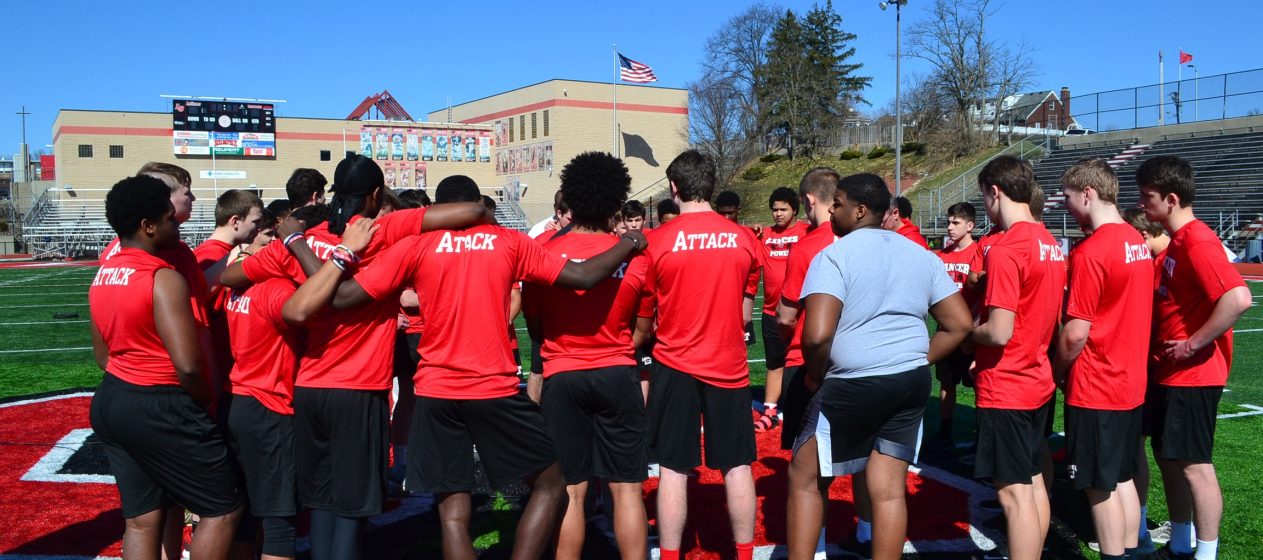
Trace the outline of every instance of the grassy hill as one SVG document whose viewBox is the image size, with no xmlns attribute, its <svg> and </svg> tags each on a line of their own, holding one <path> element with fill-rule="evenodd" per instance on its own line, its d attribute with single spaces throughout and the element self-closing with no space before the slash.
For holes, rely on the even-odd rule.
<svg viewBox="0 0 1263 560">
<path fill-rule="evenodd" d="M 748 223 L 767 222 L 769 218 L 766 201 L 774 189 L 784 186 L 796 189 L 801 178 L 808 170 L 820 166 L 826 166 L 834 169 L 844 176 L 857 173 L 875 173 L 884 177 L 892 190 L 894 186 L 895 158 L 893 151 L 874 159 L 869 159 L 866 155 L 853 159 L 844 160 L 836 156 L 803 157 L 766 162 L 757 160 L 741 170 L 728 188 L 740 195 L 743 202 L 741 220 Z M 942 185 L 1001 151 L 1004 147 L 998 146 L 981 150 L 963 157 L 956 157 L 930 149 L 923 154 L 905 153 L 903 159 L 903 191 L 916 203 L 915 193 Z"/>
</svg>

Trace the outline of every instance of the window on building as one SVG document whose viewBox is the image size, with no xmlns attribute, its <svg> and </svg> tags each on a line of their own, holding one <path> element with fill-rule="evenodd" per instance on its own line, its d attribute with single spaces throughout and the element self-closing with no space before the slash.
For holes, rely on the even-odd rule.
<svg viewBox="0 0 1263 560">
<path fill-rule="evenodd" d="M 543 110 L 543 136 L 548 137 L 550 133 L 549 116 L 549 110 Z"/>
<path fill-rule="evenodd" d="M 514 139 L 514 119 L 511 118 L 507 119 L 508 123 L 508 134 L 507 138 L 508 142 L 512 142 Z"/>
<path fill-rule="evenodd" d="M 331 161 L 331 150 L 320 150 L 320 161 Z"/>
<path fill-rule="evenodd" d="M 78 147 L 79 157 L 84 158 L 89 158 L 93 157 L 93 145 L 79 145 Z"/>
<path fill-rule="evenodd" d="M 109 158 L 124 158 L 124 149 L 122 145 L 109 145 Z"/>
<path fill-rule="evenodd" d="M 521 115 L 519 118 L 519 140 L 525 140 L 525 115 Z"/>
<path fill-rule="evenodd" d="M 537 138 L 537 113 L 532 112 L 530 116 L 531 118 L 531 139 Z"/>
</svg>

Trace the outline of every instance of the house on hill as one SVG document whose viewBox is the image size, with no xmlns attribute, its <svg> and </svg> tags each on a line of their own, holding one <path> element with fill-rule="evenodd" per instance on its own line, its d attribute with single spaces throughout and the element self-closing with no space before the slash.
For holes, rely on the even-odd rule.
<svg viewBox="0 0 1263 560">
<path fill-rule="evenodd" d="M 999 104 L 999 126 L 1016 127 L 1036 128 L 1062 131 L 1081 128 L 1070 112 L 1070 90 L 1064 86 L 1059 92 L 1043 91 L 1015 94 L 1004 97 Z M 974 117 L 985 123 L 995 123 L 997 106 L 996 98 L 990 98 L 980 107 L 975 107 Z"/>
</svg>

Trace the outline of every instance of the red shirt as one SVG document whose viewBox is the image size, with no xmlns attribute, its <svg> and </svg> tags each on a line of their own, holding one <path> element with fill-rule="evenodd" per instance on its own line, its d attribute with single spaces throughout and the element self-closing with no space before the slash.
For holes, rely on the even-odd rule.
<svg viewBox="0 0 1263 560">
<path fill-rule="evenodd" d="M 1069 294 L 1066 310 L 1067 317 L 1091 322 L 1088 339 L 1082 351 L 1072 365 L 1068 379 L 1066 403 L 1073 406 L 1101 410 L 1130 410 L 1143 404 L 1147 380 L 1148 337 L 1141 334 L 1149 331 L 1153 300 L 1153 266 L 1148 247 L 1140 233 L 1126 223 L 1105 224 L 1074 248 L 1070 256 Z"/>
<path fill-rule="evenodd" d="M 1055 390 L 1048 353 L 1048 349 L 1060 312 L 1066 284 L 1065 257 L 1059 244 L 1041 223 L 1020 222 L 1013 225 L 991 249 L 986 258 L 987 283 L 984 306 L 1012 310 L 1015 314 L 1012 337 L 1005 347 L 978 345 L 976 349 L 976 387 L 978 408 L 1032 410 L 1045 404 Z"/>
<path fill-rule="evenodd" d="M 789 257 L 791 247 L 807 234 L 808 226 L 806 222 L 797 221 L 784 228 L 771 227 L 763 230 L 764 262 L 764 302 L 763 313 L 775 317 L 781 294 L 781 288 L 785 278 L 785 267 Z"/>
<path fill-rule="evenodd" d="M 648 258 L 637 256 L 626 262 L 611 276 L 589 290 L 574 290 L 556 286 L 527 285 L 523 292 L 523 310 L 530 317 L 538 317 L 543 336 L 540 354 L 543 360 L 545 378 L 561 372 L 585 370 L 624 365 L 635 365 L 632 332 L 633 323 L 647 289 Z M 551 252 L 576 263 L 591 258 L 618 244 L 620 239 L 614 235 L 572 234 L 554 238 L 543 246 Z"/>
<path fill-rule="evenodd" d="M 763 248 L 749 229 L 734 223 L 711 211 L 683 214 L 649 233 L 650 281 L 655 293 L 659 325 L 656 332 L 655 359 L 672 368 L 687 373 L 708 384 L 723 388 L 747 387 L 749 383 L 743 312 L 743 297 L 755 295 Z"/>
<path fill-rule="evenodd" d="M 393 356 L 398 307 L 397 292 L 394 301 L 376 303 L 342 311 L 325 310 L 308 325 L 306 346 L 301 361 L 296 385 L 301 387 L 368 390 L 390 389 L 393 361 L 387 357 Z M 392 212 L 377 220 L 378 230 L 367 247 L 358 253 L 361 268 L 370 264 L 377 254 L 420 230 L 425 209 L 409 209 Z M 305 279 L 300 265 L 283 244 L 274 242 L 242 262 L 243 271 L 250 281 L 256 283 L 272 278 Z M 307 243 L 319 258 L 326 261 L 334 246 L 341 242 L 341 236 L 329 232 L 326 223 L 307 230 Z M 360 216 L 354 216 L 349 223 L 357 222 Z"/>
<path fill-rule="evenodd" d="M 218 284 L 209 290 L 207 303 L 211 334 L 214 345 L 216 363 L 222 375 L 231 369 L 233 362 L 225 312 L 227 304 L 232 295 L 229 290 Z M 230 254 L 234 246 L 220 240 L 208 239 L 193 250 L 200 269 L 204 272 Z"/>
<path fill-rule="evenodd" d="M 253 397 L 270 410 L 279 414 L 293 415 L 293 388 L 298 366 L 298 356 L 302 348 L 302 330 L 289 327 L 283 320 L 281 314 L 284 303 L 296 292 L 296 287 L 291 280 L 274 278 L 252 286 L 244 292 L 233 292 L 226 306 L 227 319 L 231 334 L 232 352 L 235 362 L 229 376 L 229 389 L 232 394 Z"/>
<path fill-rule="evenodd" d="M 405 329 L 405 333 L 410 334 L 421 334 L 424 326 L 424 319 L 419 307 L 411 308 L 400 306 L 401 312 L 406 318 L 409 323 Z"/>
<path fill-rule="evenodd" d="M 801 344 L 805 310 L 800 303 L 802 287 L 811 263 L 817 254 L 839 239 L 833 232 L 830 224 L 825 223 L 808 232 L 791 250 L 786 266 L 786 274 L 781 293 L 781 300 L 787 305 L 800 308 L 800 312 L 790 340 L 787 346 L 785 363 L 786 367 L 798 367 L 804 364 Z"/>
<path fill-rule="evenodd" d="M 397 295 L 402 287 L 411 287 L 416 291 L 425 314 L 426 327 L 418 347 L 421 359 L 414 381 L 416 395 L 437 398 L 470 400 L 508 397 L 518 392 L 518 381 L 509 343 L 507 310 L 512 286 L 518 280 L 550 284 L 559 276 L 567 261 L 549 252 L 524 234 L 495 225 L 483 225 L 460 231 L 435 231 L 400 242 L 357 273 L 355 279 L 369 296 L 398 308 Z"/>
<path fill-rule="evenodd" d="M 966 283 L 969 275 L 972 270 L 972 265 L 979 251 L 980 243 L 974 242 L 967 247 L 958 250 L 957 245 L 953 244 L 938 251 L 937 254 L 944 263 L 947 273 L 962 294 L 968 307 L 972 309 L 978 298 L 975 291 L 966 288 Z"/>
<path fill-rule="evenodd" d="M 175 268 L 161 258 L 138 249 L 123 248 L 119 246 L 99 268 L 89 290 L 89 301 L 91 318 L 109 350 L 107 371 L 128 383 L 147 386 L 164 385 L 180 385 L 172 360 L 156 330 L 153 301 L 154 278 L 158 270 Z"/>
<path fill-rule="evenodd" d="M 155 255 L 169 264 L 183 277 L 188 285 L 190 297 L 190 302 L 194 318 L 197 325 L 204 328 L 209 326 L 209 318 L 207 312 L 208 284 L 193 252 L 185 243 L 181 242 L 176 248 L 159 250 Z M 115 238 L 103 251 L 100 258 L 103 265 L 122 250 L 119 238 Z"/>
<path fill-rule="evenodd" d="M 919 227 L 906 218 L 900 218 L 900 225 L 896 232 L 900 235 L 911 240 L 927 250 L 929 247 L 927 242 L 921 233 Z"/>
<path fill-rule="evenodd" d="M 1241 276 L 1228 261 L 1219 239 L 1209 227 L 1199 220 L 1194 220 L 1175 232 L 1162 260 L 1154 308 L 1155 336 L 1151 339 L 1152 353 L 1161 354 L 1167 341 L 1187 339 L 1208 321 L 1220 297 L 1228 291 L 1245 285 Z M 1233 331 L 1230 327 L 1225 333 L 1186 361 L 1174 362 L 1169 359 L 1158 360 L 1153 371 L 1154 380 L 1163 385 L 1189 387 L 1226 385 L 1232 362 Z"/>
</svg>

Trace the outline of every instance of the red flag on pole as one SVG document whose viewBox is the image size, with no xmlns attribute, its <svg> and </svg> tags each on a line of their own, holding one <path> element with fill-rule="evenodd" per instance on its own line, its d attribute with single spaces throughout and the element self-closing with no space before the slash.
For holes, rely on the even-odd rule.
<svg viewBox="0 0 1263 560">
<path fill-rule="evenodd" d="M 1179 55 L 1179 64 L 1186 64 L 1192 62 L 1194 56 L 1185 52 L 1181 48 Z"/>
</svg>

